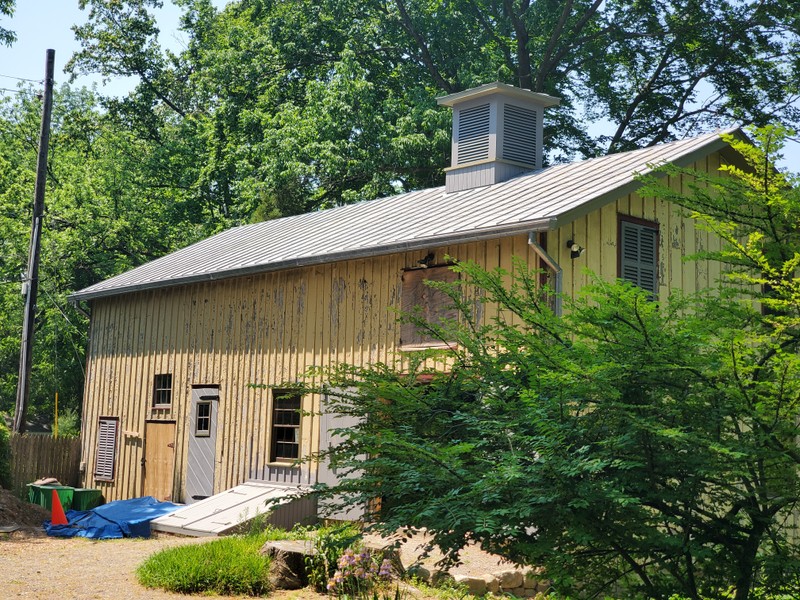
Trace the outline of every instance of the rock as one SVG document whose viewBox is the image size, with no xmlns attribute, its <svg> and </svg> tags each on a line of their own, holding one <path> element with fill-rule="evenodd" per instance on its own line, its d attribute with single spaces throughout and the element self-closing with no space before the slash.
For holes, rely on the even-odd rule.
<svg viewBox="0 0 800 600">
<path fill-rule="evenodd" d="M 305 540 L 283 540 L 266 542 L 259 552 L 272 558 L 269 569 L 269 580 L 274 589 L 299 589 L 304 587 L 308 584 L 308 580 L 305 569 L 305 557 L 315 555 L 313 542 Z"/>
<path fill-rule="evenodd" d="M 493 575 L 484 575 L 483 577 L 486 582 L 487 592 L 494 594 L 498 594 L 500 590 L 499 580 Z"/>
<path fill-rule="evenodd" d="M 500 587 L 505 591 L 509 591 L 514 589 L 523 587 L 523 580 L 524 580 L 522 572 L 511 569 L 496 572 L 492 574 L 497 578 Z"/>
<path fill-rule="evenodd" d="M 381 543 L 381 541 L 374 539 L 364 540 L 364 548 L 373 556 L 383 560 L 390 560 L 392 571 L 392 576 L 396 578 L 401 578 L 405 576 L 406 570 L 402 562 L 401 557 L 399 552 L 393 543 Z"/>
<path fill-rule="evenodd" d="M 463 575 L 455 575 L 454 579 L 457 584 L 465 586 L 469 593 L 476 596 L 484 596 L 487 592 L 487 582 L 485 578 Z"/>
</svg>

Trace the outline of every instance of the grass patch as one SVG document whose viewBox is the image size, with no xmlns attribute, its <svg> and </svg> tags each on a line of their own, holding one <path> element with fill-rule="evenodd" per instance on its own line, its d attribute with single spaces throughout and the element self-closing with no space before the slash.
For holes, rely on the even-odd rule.
<svg viewBox="0 0 800 600">
<path fill-rule="evenodd" d="M 270 529 L 248 535 L 224 537 L 207 543 L 183 546 L 164 550 L 149 557 L 137 570 L 138 581 L 145 587 L 159 588 L 178 593 L 213 593 L 223 595 L 240 595 L 261 596 L 269 592 L 268 569 L 270 559 L 259 554 L 260 548 L 266 541 L 285 538 L 287 533 Z"/>
</svg>

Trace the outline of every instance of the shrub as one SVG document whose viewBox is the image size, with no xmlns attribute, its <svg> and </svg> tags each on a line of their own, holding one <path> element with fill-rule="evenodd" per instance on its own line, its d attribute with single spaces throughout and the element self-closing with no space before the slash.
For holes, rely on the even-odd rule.
<svg viewBox="0 0 800 600">
<path fill-rule="evenodd" d="M 258 535 L 234 536 L 218 539 L 207 543 L 177 547 L 158 552 L 147 559 L 137 570 L 138 581 L 146 587 L 159 588 L 178 593 L 195 593 L 234 594 L 256 596 L 266 594 L 269 590 L 269 558 L 258 553 L 264 542 L 275 538 L 273 529 Z"/>
<path fill-rule="evenodd" d="M 387 558 L 381 562 L 367 550 L 356 553 L 352 548 L 347 548 L 339 558 L 334 574 L 329 580 L 326 588 L 329 593 L 348 596 L 363 597 L 374 588 L 382 583 L 388 582 L 391 578 L 391 563 Z"/>
<path fill-rule="evenodd" d="M 359 548 L 358 542 L 361 536 L 360 530 L 354 525 L 349 523 L 320 528 L 315 539 L 315 545 L 316 555 L 306 558 L 306 566 L 309 582 L 318 592 L 325 592 L 329 581 L 335 574 L 339 558 L 347 548 Z"/>
</svg>

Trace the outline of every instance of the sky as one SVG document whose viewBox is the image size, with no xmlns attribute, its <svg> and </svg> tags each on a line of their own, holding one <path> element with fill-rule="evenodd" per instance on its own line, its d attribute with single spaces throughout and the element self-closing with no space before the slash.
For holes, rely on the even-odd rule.
<svg viewBox="0 0 800 600">
<path fill-rule="evenodd" d="M 0 25 L 15 32 L 18 40 L 9 48 L 0 45 L 0 94 L 9 93 L 2 88 L 14 90 L 19 82 L 17 78 L 41 81 L 44 77 L 46 51 L 49 47 L 55 50 L 55 85 L 69 82 L 69 77 L 63 71 L 64 66 L 74 52 L 79 49 L 79 45 L 74 39 L 71 26 L 87 21 L 87 12 L 78 9 L 78 0 L 17 0 L 15 13 L 12 18 L 0 17 Z M 161 45 L 177 52 L 183 47 L 182 34 L 177 29 L 181 11 L 168 0 L 164 0 L 164 6 L 157 14 L 157 22 L 161 32 Z M 83 76 L 76 79 L 73 85 L 90 87 L 96 84 L 101 94 L 118 96 L 124 95 L 134 87 L 135 78 L 120 78 L 103 85 L 100 76 Z M 796 173 L 800 173 L 800 142 L 788 144 L 784 151 L 785 157 L 782 166 Z M 226 0 L 213 0 L 216 6 L 221 7 L 226 4 Z"/>
</svg>

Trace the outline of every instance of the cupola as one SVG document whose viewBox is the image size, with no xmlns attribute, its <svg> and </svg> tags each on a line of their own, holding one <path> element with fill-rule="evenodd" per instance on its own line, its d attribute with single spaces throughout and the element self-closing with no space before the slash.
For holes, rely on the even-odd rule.
<svg viewBox="0 0 800 600">
<path fill-rule="evenodd" d="M 438 103 L 453 109 L 452 164 L 446 170 L 446 192 L 452 192 L 494 184 L 542 167 L 542 146 L 543 113 L 545 108 L 559 104 L 559 98 L 496 82 L 438 98 Z"/>
</svg>

